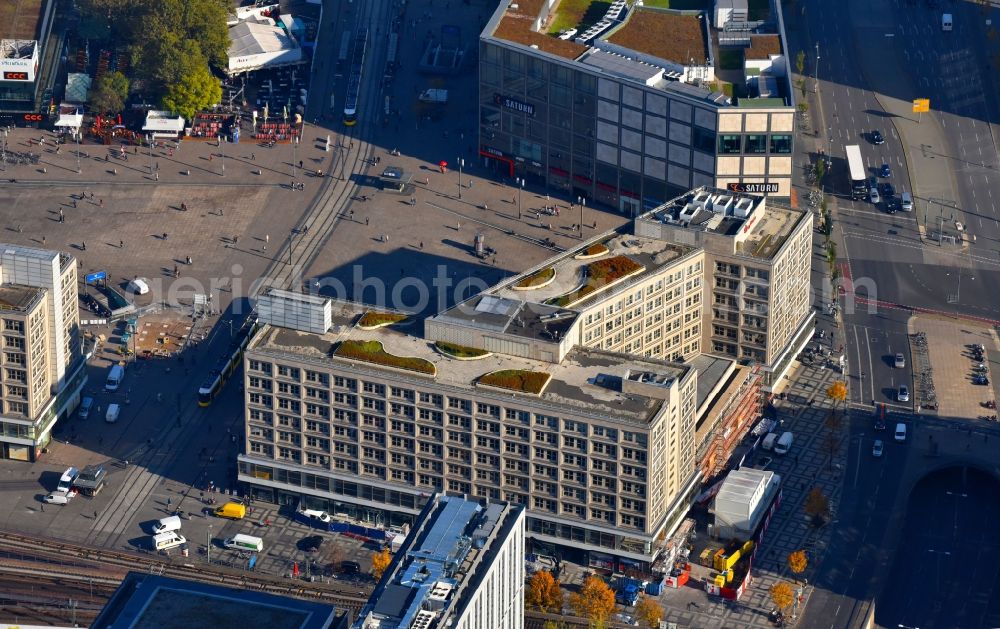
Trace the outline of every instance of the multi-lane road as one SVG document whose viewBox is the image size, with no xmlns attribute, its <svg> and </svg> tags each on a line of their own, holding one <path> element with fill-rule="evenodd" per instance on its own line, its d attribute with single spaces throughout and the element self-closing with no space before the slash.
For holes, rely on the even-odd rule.
<svg viewBox="0 0 1000 629">
<path fill-rule="evenodd" d="M 998 158 L 990 122 L 998 119 L 990 100 L 995 92 L 983 69 L 988 67 L 981 25 L 986 16 L 972 2 L 904 0 L 850 0 L 842 7 L 818 0 L 800 0 L 788 18 L 798 38 L 791 47 L 806 51 L 810 76 L 818 77 L 820 107 L 811 110 L 817 125 L 822 124 L 820 149 L 833 158 L 823 187 L 835 197 L 835 232 L 842 289 L 843 329 L 834 329 L 830 350 L 846 354 L 853 407 L 843 501 L 832 524 L 834 542 L 817 575 L 816 589 L 803 620 L 808 627 L 844 627 L 860 603 L 882 594 L 892 556 L 890 527 L 901 489 L 899 475 L 911 453 L 910 444 L 894 444 L 891 431 L 895 421 L 913 421 L 912 403 L 897 400 L 899 384 L 913 385 L 906 323 L 915 309 L 926 309 L 1000 321 L 1000 306 L 993 297 L 1000 292 L 1000 205 Z M 914 212 L 887 213 L 885 205 L 851 200 L 844 146 L 860 145 L 868 177 L 877 176 L 882 163 L 891 166 L 891 181 L 897 195 L 907 190 L 915 199 Z M 902 613 L 914 596 L 928 605 L 943 599 L 924 588 L 886 591 L 885 616 L 916 626 L 930 626 Z M 896 561 L 904 572 L 921 566 L 953 575 L 956 564 L 948 556 L 919 558 L 919 564 L 910 563 L 903 544 L 923 542 L 913 535 L 903 539 Z M 870 411 L 873 403 L 887 403 L 890 409 L 889 432 L 875 435 Z M 930 98 L 932 111 L 918 119 L 909 109 L 914 98 Z M 887 447 L 883 458 L 872 457 L 872 441 L 884 437 Z M 945 11 L 954 14 L 954 30 L 943 32 L 940 17 Z M 944 612 L 929 609 L 939 626 L 948 626 Z M 892 356 L 903 352 L 907 368 L 894 368 Z M 957 244 L 935 240 L 940 232 L 957 238 Z M 871 133 L 877 129 L 885 138 L 884 144 L 873 144 Z M 915 510 L 933 509 L 920 502 Z"/>
</svg>

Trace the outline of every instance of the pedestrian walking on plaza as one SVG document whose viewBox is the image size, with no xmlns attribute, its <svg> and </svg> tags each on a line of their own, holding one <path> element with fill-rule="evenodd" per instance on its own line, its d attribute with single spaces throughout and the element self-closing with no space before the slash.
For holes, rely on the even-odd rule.
<svg viewBox="0 0 1000 629">
<path fill-rule="evenodd" d="M 236 235 L 234 235 L 232 239 L 234 245 L 238 243 L 238 236 Z"/>
<path fill-rule="evenodd" d="M 76 199 L 72 200 L 72 208 L 75 209 L 77 208 Z"/>
<path fill-rule="evenodd" d="M 173 271 L 173 275 L 176 279 L 179 275 L 179 270 L 177 265 L 174 265 Z M 100 414 L 99 412 L 98 415 Z"/>
<path fill-rule="evenodd" d="M 370 223 L 370 218 L 366 216 L 365 221 L 366 226 L 368 226 Z"/>
<path fill-rule="evenodd" d="M 98 516 L 98 513 L 95 509 L 94 514 L 94 519 L 96 520 Z"/>
<path fill-rule="evenodd" d="M 255 155 L 253 152 L 251 155 L 251 161 L 255 161 Z"/>
<path fill-rule="evenodd" d="M 424 247 L 424 246 L 423 242 L 422 241 L 419 243 L 419 247 L 422 251 Z"/>
<path fill-rule="evenodd" d="M 166 241 L 168 238 L 168 233 L 164 232 L 162 235 L 162 240 Z"/>
<path fill-rule="evenodd" d="M 265 237 L 265 243 L 269 243 L 269 234 L 266 234 Z"/>
<path fill-rule="evenodd" d="M 154 172 L 154 181 L 157 181 L 158 183 L 159 176 L 157 171 L 155 174 Z"/>
<path fill-rule="evenodd" d="M 84 251 L 86 251 L 87 247 L 85 242 L 82 242 L 81 245 L 81 249 Z"/>
<path fill-rule="evenodd" d="M 124 244 L 123 240 L 120 240 L 120 248 L 124 249 Z"/>
<path fill-rule="evenodd" d="M 47 240 L 46 236 L 42 236 L 42 244 L 45 245 Z"/>
</svg>

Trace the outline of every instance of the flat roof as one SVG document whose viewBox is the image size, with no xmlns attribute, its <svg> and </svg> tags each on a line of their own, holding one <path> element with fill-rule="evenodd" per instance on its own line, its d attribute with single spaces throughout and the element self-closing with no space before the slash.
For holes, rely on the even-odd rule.
<svg viewBox="0 0 1000 629">
<path fill-rule="evenodd" d="M 0 310 L 13 310 L 21 312 L 27 312 L 46 291 L 41 288 L 15 284 L 5 284 L 0 285 Z"/>
<path fill-rule="evenodd" d="M 336 611 L 330 606 L 248 590 L 225 587 L 136 572 L 130 572 L 97 617 L 92 626 L 110 629 L 187 629 L 191 627 L 212 627 L 216 629 L 244 629 L 248 624 L 275 629 L 327 629 L 336 618 Z"/>
<path fill-rule="evenodd" d="M 777 203 L 771 198 L 703 186 L 689 191 L 636 218 L 636 222 L 647 222 L 660 223 L 677 230 L 702 231 L 733 238 L 747 234 L 734 253 L 762 259 L 772 259 L 801 221 L 806 219 L 808 215 L 804 210 L 796 209 Z M 702 207 L 707 203 L 725 202 L 731 208 L 724 213 Z M 752 205 L 754 209 L 749 216 L 742 217 L 733 213 L 732 209 L 741 206 L 747 207 Z"/>
<path fill-rule="evenodd" d="M 519 0 L 513 3 L 501 2 L 502 6 L 507 7 L 493 33 L 494 37 L 529 46 L 536 46 L 539 50 L 568 59 L 575 59 L 586 51 L 588 47 L 572 41 L 560 39 L 556 34 L 534 31 L 533 26 L 547 0 Z M 516 5 L 516 9 L 509 6 Z"/>
<path fill-rule="evenodd" d="M 781 53 L 781 48 L 780 37 L 776 34 L 750 35 L 751 44 L 749 48 L 746 48 L 744 54 L 746 59 L 751 59 L 760 60 L 767 59 L 772 55 L 777 55 Z"/>
<path fill-rule="evenodd" d="M 4 0 L 0 5 L 0 39 L 19 40 L 35 40 L 38 36 L 38 30 L 45 4 L 51 0 Z"/>
<path fill-rule="evenodd" d="M 692 370 L 691 366 L 657 359 L 610 352 L 578 346 L 568 352 L 560 364 L 499 354 L 476 360 L 460 360 L 449 357 L 436 350 L 433 343 L 423 338 L 393 327 L 365 330 L 341 318 L 325 335 L 266 325 L 251 342 L 248 350 L 312 363 L 325 368 L 349 366 L 356 373 L 369 372 L 382 377 L 390 375 L 398 379 L 413 381 L 417 387 L 424 381 L 476 392 L 477 398 L 492 398 L 508 404 L 513 396 L 528 399 L 531 405 L 552 405 L 562 410 L 645 424 L 656 415 L 664 401 L 622 392 L 622 379 L 629 373 L 644 372 L 681 380 Z M 434 376 L 333 356 L 338 343 L 348 341 L 378 341 L 385 352 L 395 356 L 420 358 L 434 364 L 436 371 Z M 476 386 L 480 376 L 499 370 L 521 370 L 543 372 L 551 376 L 542 394 L 517 393 L 492 387 Z"/>
<path fill-rule="evenodd" d="M 689 364 L 698 372 L 698 378 L 696 398 L 696 409 L 700 409 L 711 393 L 719 384 L 722 379 L 729 373 L 730 367 L 735 361 L 733 359 L 706 354 L 701 354 L 689 360 Z"/>
<path fill-rule="evenodd" d="M 606 38 L 608 42 L 684 66 L 705 64 L 709 56 L 705 27 L 700 16 L 641 8 L 634 8 L 624 23 Z"/>
</svg>

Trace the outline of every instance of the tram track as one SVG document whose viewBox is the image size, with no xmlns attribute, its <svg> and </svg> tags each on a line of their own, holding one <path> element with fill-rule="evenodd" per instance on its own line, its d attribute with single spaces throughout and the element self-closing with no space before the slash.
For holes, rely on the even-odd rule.
<svg viewBox="0 0 1000 629">
<path fill-rule="evenodd" d="M 367 593 L 348 594 L 327 584 L 298 581 L 291 582 L 277 577 L 215 566 L 198 565 L 159 556 L 98 548 L 4 531 L 0 535 L 0 551 L 18 551 L 20 558 L 17 567 L 0 559 L 0 575 L 8 574 L 41 579 L 60 579 L 65 583 L 94 584 L 105 587 L 121 580 L 127 572 L 136 570 L 172 577 L 315 601 L 333 605 L 339 609 L 357 612 L 367 599 Z M 96 575 L 80 566 L 80 560 L 94 562 L 98 567 L 118 569 L 116 574 Z M 46 561 L 35 568 L 25 565 L 25 558 L 40 554 Z M 52 557 L 64 557 L 69 566 L 56 569 Z"/>
</svg>

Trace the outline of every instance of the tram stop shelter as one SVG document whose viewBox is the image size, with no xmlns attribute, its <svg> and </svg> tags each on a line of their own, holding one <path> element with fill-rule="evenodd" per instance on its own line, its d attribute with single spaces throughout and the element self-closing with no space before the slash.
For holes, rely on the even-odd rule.
<svg viewBox="0 0 1000 629">
<path fill-rule="evenodd" d="M 411 184 L 412 176 L 403 169 L 395 166 L 390 166 L 385 168 L 379 178 L 380 185 L 383 190 L 403 194 L 411 194 L 413 190 L 413 185 Z"/>
</svg>

